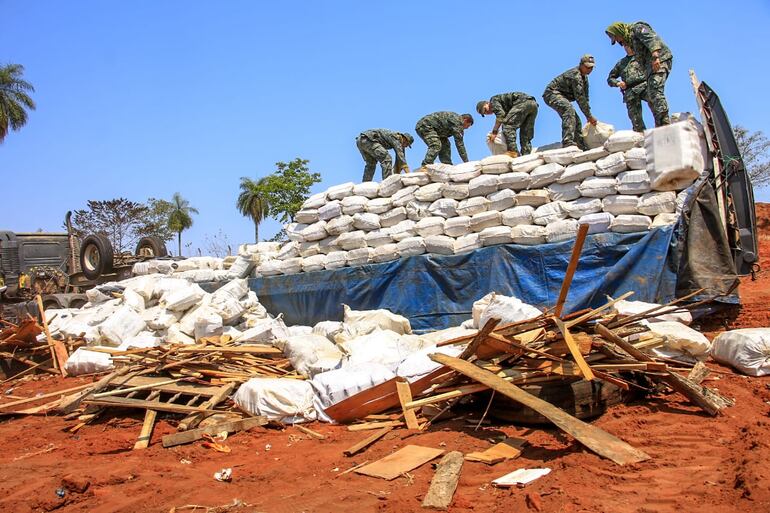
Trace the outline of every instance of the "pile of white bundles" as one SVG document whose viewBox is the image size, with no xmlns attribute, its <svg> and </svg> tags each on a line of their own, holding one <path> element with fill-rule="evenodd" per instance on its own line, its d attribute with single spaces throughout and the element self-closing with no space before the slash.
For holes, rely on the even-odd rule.
<svg viewBox="0 0 770 513">
<path fill-rule="evenodd" d="M 630 233 L 674 223 L 677 219 L 677 195 L 693 183 L 704 171 L 704 141 L 701 128 L 693 118 L 649 131 L 645 135 L 631 131 L 619 131 L 612 134 L 602 146 L 586 151 L 571 147 L 540 151 L 516 158 L 501 154 L 458 165 L 432 164 L 423 171 L 391 176 L 381 182 L 345 183 L 311 196 L 286 229 L 289 239 L 272 258 L 263 258 L 256 268 L 255 275 L 266 276 L 325 270 L 383 262 L 426 253 L 453 255 L 496 244 L 517 244 L 532 245 L 565 241 L 574 237 L 580 224 L 589 224 L 589 233 L 611 232 Z"/>
</svg>

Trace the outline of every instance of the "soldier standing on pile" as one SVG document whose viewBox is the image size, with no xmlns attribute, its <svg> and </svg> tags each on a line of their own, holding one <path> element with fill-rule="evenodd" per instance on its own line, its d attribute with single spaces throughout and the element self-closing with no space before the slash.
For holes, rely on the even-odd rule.
<svg viewBox="0 0 770 513">
<path fill-rule="evenodd" d="M 416 123 L 416 132 L 428 147 L 422 166 L 433 163 L 438 155 L 440 162 L 446 164 L 452 164 L 449 137 L 454 137 L 457 150 L 464 163 L 469 161 L 463 139 L 464 131 L 474 124 L 474 120 L 470 114 L 458 114 L 453 112 L 441 111 L 424 116 Z"/>
<path fill-rule="evenodd" d="M 617 42 L 632 49 L 638 62 L 644 71 L 647 85 L 647 98 L 653 112 L 656 127 L 670 124 L 669 109 L 664 90 L 666 81 L 671 71 L 673 58 L 671 51 L 663 41 L 646 22 L 638 22 L 631 24 L 616 22 L 609 26 L 605 32 L 609 37 L 613 45 Z"/>
<path fill-rule="evenodd" d="M 631 121 L 633 130 L 639 132 L 643 132 L 646 128 L 644 123 L 642 111 L 642 102 L 643 100 L 649 103 L 647 95 L 647 84 L 644 71 L 635 58 L 633 50 L 627 46 L 624 46 L 627 55 L 616 63 L 610 72 L 607 81 L 610 87 L 619 87 L 622 92 L 623 97 L 623 101 L 626 105 L 629 118 Z"/>
<path fill-rule="evenodd" d="M 520 92 L 510 92 L 492 96 L 488 101 L 484 100 L 477 102 L 476 111 L 483 117 L 488 114 L 495 114 L 496 120 L 490 137 L 495 138 L 501 127 L 506 140 L 507 154 L 512 157 L 518 157 L 516 141 L 516 130 L 520 131 L 521 147 L 521 155 L 530 154 L 532 149 L 531 144 L 534 133 L 534 127 L 538 109 L 538 105 L 534 97 Z"/>
<path fill-rule="evenodd" d="M 385 129 L 373 129 L 362 132 L 356 139 L 356 144 L 365 162 L 364 172 L 362 182 L 372 181 L 378 161 L 380 163 L 382 174 L 382 179 L 389 177 L 393 171 L 393 162 L 388 150 L 394 150 L 396 158 L 396 172 L 409 171 L 405 156 L 405 148 L 411 147 L 414 140 L 410 134 L 397 132 Z"/>
<path fill-rule="evenodd" d="M 588 148 L 583 140 L 580 120 L 571 102 L 575 100 L 590 124 L 595 125 L 597 121 L 591 113 L 589 102 L 589 90 L 588 75 L 592 72 L 595 65 L 595 61 L 593 56 L 586 54 L 581 59 L 579 65 L 566 71 L 555 78 L 549 83 L 543 94 L 543 98 L 546 104 L 558 112 L 562 120 L 562 147 L 576 145 L 584 150 Z"/>
</svg>

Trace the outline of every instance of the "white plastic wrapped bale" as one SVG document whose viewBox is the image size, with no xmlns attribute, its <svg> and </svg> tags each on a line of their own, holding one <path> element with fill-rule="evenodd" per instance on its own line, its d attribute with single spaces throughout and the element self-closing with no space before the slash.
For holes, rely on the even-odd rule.
<svg viewBox="0 0 770 513">
<path fill-rule="evenodd" d="M 588 148 L 593 148 L 602 147 L 613 134 L 615 130 L 613 125 L 598 121 L 594 124 L 587 123 L 582 127 L 581 134 Z"/>
<path fill-rule="evenodd" d="M 602 177 L 590 177 L 581 182 L 580 187 L 578 187 L 583 197 L 602 198 L 606 196 L 616 194 L 617 182 L 616 178 Z"/>
<path fill-rule="evenodd" d="M 551 201 L 571 201 L 580 198 L 580 191 L 578 188 L 581 182 L 571 182 L 562 184 L 556 183 L 550 185 L 547 189 L 550 195 Z"/>
<path fill-rule="evenodd" d="M 389 196 L 388 198 L 378 198 L 372 199 L 367 203 L 366 207 L 366 211 L 370 213 L 378 214 L 382 214 L 392 209 L 392 200 Z"/>
<path fill-rule="evenodd" d="M 496 135 L 491 132 L 488 133 L 486 138 L 487 146 L 490 151 L 491 155 L 499 155 L 504 154 L 507 150 L 507 145 L 505 137 L 502 131 L 499 131 Z"/>
<path fill-rule="evenodd" d="M 385 309 L 367 310 L 353 310 L 347 305 L 343 305 L 343 323 L 355 330 L 355 333 L 362 335 L 369 334 L 376 330 L 388 330 L 398 334 L 411 334 L 412 330 L 408 319 L 402 316 Z"/>
<path fill-rule="evenodd" d="M 290 241 L 302 242 L 304 239 L 301 231 L 309 225 L 294 222 L 287 225 L 285 229 L 286 234 Z"/>
<path fill-rule="evenodd" d="M 380 223 L 383 228 L 391 227 L 406 219 L 407 219 L 407 212 L 404 206 L 394 208 L 387 212 L 380 215 Z"/>
<path fill-rule="evenodd" d="M 68 358 L 65 364 L 64 369 L 69 376 L 80 376 L 78 375 L 106 372 L 114 368 L 110 354 L 107 353 L 94 351 L 84 347 L 80 347 L 73 352 Z M 115 348 L 106 348 L 110 350 Z"/>
<path fill-rule="evenodd" d="M 566 218 L 568 215 L 564 208 L 564 202 L 554 202 L 548 203 L 537 208 L 533 213 L 532 218 L 535 224 L 545 226 L 553 222 Z"/>
<path fill-rule="evenodd" d="M 501 212 L 501 222 L 505 225 L 510 227 L 520 225 L 530 225 L 534 223 L 533 216 L 535 210 L 534 207 L 526 205 L 527 206 L 517 206 L 513 208 L 505 210 Z"/>
<path fill-rule="evenodd" d="M 471 232 L 470 227 L 471 216 L 458 216 L 446 220 L 444 224 L 443 230 L 446 235 L 452 237 L 459 237 L 467 235 Z"/>
<path fill-rule="evenodd" d="M 388 244 L 392 243 L 393 240 L 390 234 L 390 228 L 384 228 L 380 229 L 371 231 L 366 234 L 365 239 L 367 246 L 374 248 Z"/>
<path fill-rule="evenodd" d="M 499 183 L 499 188 L 503 190 L 506 189 L 510 189 L 516 191 L 527 189 L 531 183 L 531 179 L 529 173 L 519 172 L 512 172 L 498 175 Z"/>
<path fill-rule="evenodd" d="M 152 299 L 158 281 L 164 277 L 163 275 L 157 274 L 133 277 L 122 281 L 120 283 L 125 289 L 134 291 L 144 298 L 146 301 Z"/>
<path fill-rule="evenodd" d="M 470 180 L 468 184 L 469 188 L 469 196 L 473 197 L 476 196 L 484 196 L 492 193 L 498 190 L 499 184 L 499 178 L 495 175 L 482 175 Z"/>
<path fill-rule="evenodd" d="M 457 357 L 462 353 L 464 346 L 450 345 L 441 347 L 429 346 L 409 355 L 400 363 L 396 371 L 396 375 L 405 378 L 410 382 L 414 382 L 428 374 L 440 368 L 442 364 L 440 364 L 432 360 L 429 355 L 437 353 Z"/>
<path fill-rule="evenodd" d="M 444 225 L 445 219 L 442 217 L 435 216 L 424 218 L 417 222 L 414 228 L 417 234 L 422 237 L 427 237 L 444 234 Z"/>
<path fill-rule="evenodd" d="M 346 399 L 356 394 L 392 379 L 396 376 L 391 370 L 381 364 L 373 363 L 364 363 L 366 364 L 355 365 L 316 374 L 310 382 L 316 393 L 321 408 L 325 409 Z"/>
<path fill-rule="evenodd" d="M 178 325 L 180 330 L 187 335 L 194 336 L 195 324 L 199 316 L 205 314 L 205 309 L 210 305 L 211 295 L 207 294 L 201 301 L 199 304 L 185 312 L 179 321 Z"/>
<path fill-rule="evenodd" d="M 479 234 L 479 240 L 483 246 L 487 246 L 512 243 L 513 241 L 510 227 L 506 226 L 493 226 L 483 229 Z"/>
<path fill-rule="evenodd" d="M 451 176 L 453 172 L 453 166 L 448 164 L 438 163 L 440 164 L 430 164 L 426 166 L 428 174 L 433 182 L 441 182 L 445 183 L 451 181 Z"/>
<path fill-rule="evenodd" d="M 329 201 L 318 208 L 319 220 L 323 220 L 328 221 L 338 216 L 342 215 L 342 206 L 340 201 Z"/>
<path fill-rule="evenodd" d="M 601 201 L 602 210 L 616 216 L 624 214 L 636 214 L 638 211 L 639 198 L 637 196 L 627 195 L 612 195 L 604 197 Z"/>
<path fill-rule="evenodd" d="M 338 237 L 337 242 L 342 249 L 347 251 L 366 247 L 365 232 L 357 230 L 341 234 Z"/>
<path fill-rule="evenodd" d="M 348 215 L 342 215 L 333 219 L 332 219 L 327 223 L 325 228 L 328 234 L 328 235 L 335 236 L 349 232 L 353 229 L 354 221 L 353 217 Z"/>
<path fill-rule="evenodd" d="M 635 315 L 644 313 L 661 306 L 660 304 L 636 301 L 619 300 L 611 307 L 616 313 L 622 317 L 629 317 Z M 646 317 L 646 323 L 670 321 L 679 322 L 686 325 L 691 325 L 693 318 L 689 311 L 677 312 L 677 307 L 669 307 L 658 310 L 653 317 Z"/>
<path fill-rule="evenodd" d="M 331 236 L 319 242 L 319 252 L 326 255 L 335 251 L 339 251 L 340 247 L 337 241 L 339 236 Z"/>
<path fill-rule="evenodd" d="M 147 327 L 153 330 L 167 330 L 172 325 L 176 323 L 182 316 L 182 312 L 176 312 L 168 311 L 164 308 L 160 306 L 156 306 L 144 310 L 141 314 L 142 320 L 146 323 Z"/>
<path fill-rule="evenodd" d="M 419 187 L 418 185 L 413 185 L 411 186 L 405 187 L 393 194 L 392 198 L 392 203 L 394 207 L 401 207 L 405 206 L 409 202 L 415 200 L 415 193 Z"/>
<path fill-rule="evenodd" d="M 624 152 L 636 146 L 641 146 L 644 142 L 645 138 L 644 134 L 630 130 L 622 130 L 616 132 L 609 137 L 604 145 L 605 149 L 611 153 L 620 152 Z"/>
<path fill-rule="evenodd" d="M 617 191 L 619 194 L 634 195 L 638 195 L 648 193 L 650 190 L 650 182 L 648 174 L 645 170 L 633 170 L 619 173 L 617 176 Z"/>
<path fill-rule="evenodd" d="M 444 198 L 434 201 L 429 208 L 429 212 L 434 216 L 439 216 L 446 219 L 454 217 L 458 215 L 456 210 L 459 204 L 456 200 L 448 198 Z"/>
<path fill-rule="evenodd" d="M 614 215 L 604 212 L 600 212 L 596 213 L 593 213 L 582 216 L 578 219 L 578 224 L 587 224 L 589 227 L 587 234 L 602 233 L 610 231 L 610 228 L 614 219 Z"/>
<path fill-rule="evenodd" d="M 380 364 L 395 372 L 402 361 L 411 354 L 423 348 L 424 344 L 423 340 L 417 335 L 401 335 L 388 330 L 379 330 L 366 335 L 357 337 L 351 340 L 346 341 L 341 344 L 349 356 L 347 361 L 342 367 L 355 366 L 363 364 L 374 363 Z"/>
<path fill-rule="evenodd" d="M 373 262 L 374 252 L 374 248 L 365 247 L 348 251 L 347 258 L 347 265 L 352 267 L 355 266 L 365 265 Z"/>
<path fill-rule="evenodd" d="M 501 225 L 501 216 L 500 212 L 494 211 L 488 211 L 484 212 L 481 212 L 472 216 L 470 222 L 470 229 L 474 232 L 479 232 L 487 228 Z"/>
<path fill-rule="evenodd" d="M 430 216 L 429 208 L 431 204 L 430 202 L 425 202 L 414 200 L 406 204 L 405 208 L 407 212 L 407 218 L 414 221 L 418 221 L 423 218 Z"/>
<path fill-rule="evenodd" d="M 315 255 L 303 258 L 302 263 L 302 272 L 311 272 L 324 270 L 326 264 L 327 256 L 323 254 Z"/>
<path fill-rule="evenodd" d="M 106 290 L 103 291 L 104 287 L 97 287 L 87 290 L 85 293 L 88 300 L 92 305 L 97 305 L 101 303 L 105 302 L 111 299 L 110 291 Z"/>
<path fill-rule="evenodd" d="M 732 367 L 745 374 L 752 376 L 763 376 L 770 375 L 770 328 L 746 328 L 723 332 L 714 339 L 710 354 L 714 360 Z"/>
<path fill-rule="evenodd" d="M 454 252 L 458 254 L 470 251 L 481 248 L 482 244 L 478 233 L 471 233 L 458 237 L 455 241 L 454 248 Z"/>
<path fill-rule="evenodd" d="M 442 194 L 444 198 L 456 200 L 461 200 L 469 197 L 469 187 L 467 183 L 449 183 L 447 184 L 443 184 Z"/>
<path fill-rule="evenodd" d="M 615 218 L 611 227 L 611 231 L 621 233 L 631 233 L 645 231 L 649 230 L 651 224 L 651 220 L 648 216 L 640 215 L 617 215 Z"/>
<path fill-rule="evenodd" d="M 381 183 L 378 190 L 378 194 L 380 197 L 387 198 L 391 197 L 392 195 L 402 188 L 402 183 L 400 174 L 394 174 L 384 179 Z"/>
<path fill-rule="evenodd" d="M 546 228 L 538 225 L 517 225 L 512 227 L 511 231 L 511 235 L 514 243 L 525 245 L 536 245 L 546 243 Z"/>
<path fill-rule="evenodd" d="M 606 157 L 609 153 L 602 147 L 604 146 L 600 146 L 575 154 L 572 158 L 572 164 L 578 164 L 596 161 L 601 158 Z"/>
<path fill-rule="evenodd" d="M 647 323 L 651 334 L 663 337 L 667 340 L 663 345 L 653 349 L 655 353 L 662 356 L 685 360 L 685 361 L 704 360 L 707 358 L 711 348 L 711 342 L 701 333 L 679 322 L 671 321 L 664 321 L 662 322 L 653 322 Z"/>
<path fill-rule="evenodd" d="M 316 335 L 323 336 L 330 340 L 330 341 L 334 342 L 334 335 L 341 332 L 343 328 L 343 323 L 338 321 L 321 321 L 314 326 L 312 333 Z"/>
<path fill-rule="evenodd" d="M 295 241 L 290 241 L 283 245 L 277 254 L 276 257 L 277 260 L 284 260 L 290 258 L 294 258 L 300 255 L 299 243 Z"/>
<path fill-rule="evenodd" d="M 679 218 L 679 214 L 675 213 L 662 213 L 655 216 L 651 225 L 651 228 L 655 228 L 665 226 L 676 223 Z"/>
<path fill-rule="evenodd" d="M 419 201 L 426 202 L 432 202 L 443 197 L 443 189 L 446 185 L 442 183 L 430 183 L 423 186 L 416 190 L 414 194 L 415 198 Z"/>
<path fill-rule="evenodd" d="M 311 224 L 319 221 L 319 216 L 318 209 L 302 209 L 297 212 L 294 217 L 294 220 L 299 223 Z"/>
<path fill-rule="evenodd" d="M 579 223 L 576 219 L 566 219 L 552 222 L 546 226 L 546 241 L 549 243 L 561 242 L 562 241 L 569 240 L 576 237 L 579 227 Z"/>
<path fill-rule="evenodd" d="M 276 340 L 275 345 L 281 349 L 298 373 L 310 377 L 318 373 L 340 367 L 343 355 L 339 349 L 325 337 L 312 334 L 307 335 L 291 336 L 284 339 Z"/>
<path fill-rule="evenodd" d="M 431 181 L 429 176 L 427 172 L 423 171 L 417 171 L 401 175 L 401 179 L 403 187 L 420 186 L 427 185 Z"/>
<path fill-rule="evenodd" d="M 324 205 L 327 201 L 327 196 L 326 191 L 314 194 L 307 198 L 302 205 L 302 209 L 318 209 Z"/>
<path fill-rule="evenodd" d="M 501 174 L 509 172 L 511 167 L 511 164 L 514 159 L 506 154 L 499 154 L 484 158 L 480 162 L 480 168 L 482 173 L 489 174 Z"/>
<path fill-rule="evenodd" d="M 338 269 L 346 266 L 347 259 L 347 251 L 333 251 L 327 254 L 327 258 L 325 264 L 325 269 L 327 270 Z"/>
<path fill-rule="evenodd" d="M 303 259 L 299 257 L 287 259 L 280 263 L 280 269 L 282 274 L 287 275 L 297 274 L 297 273 L 301 272 Z"/>
<path fill-rule="evenodd" d="M 563 165 L 556 163 L 551 163 L 549 164 L 545 164 L 533 170 L 530 174 L 530 187 L 534 189 L 544 187 L 558 180 L 566 169 Z"/>
<path fill-rule="evenodd" d="M 275 345 L 276 341 L 285 339 L 289 337 L 288 329 L 281 318 L 279 317 L 275 319 L 265 319 L 259 322 L 254 327 L 249 327 L 238 336 L 234 341 L 238 344 L 268 344 Z"/>
<path fill-rule="evenodd" d="M 210 269 L 197 269 L 193 270 L 185 271 L 182 272 L 174 273 L 174 275 L 185 279 L 189 281 L 198 283 L 205 282 L 215 281 L 215 271 Z"/>
<path fill-rule="evenodd" d="M 483 327 L 479 324 L 480 320 L 482 314 L 496 294 L 493 292 L 491 292 L 475 301 L 472 306 L 472 314 L 471 323 L 474 328 L 479 329 Z"/>
<path fill-rule="evenodd" d="M 483 327 L 489 319 L 500 319 L 500 325 L 514 323 L 535 318 L 540 316 L 542 312 L 535 307 L 526 303 L 515 297 L 501 295 L 494 293 L 489 303 L 480 316 L 478 326 Z"/>
<path fill-rule="evenodd" d="M 238 256 L 230 267 L 229 272 L 230 276 L 234 278 L 244 278 L 248 277 L 256 266 L 256 262 L 249 256 Z"/>
<path fill-rule="evenodd" d="M 548 191 L 544 189 L 535 189 L 518 192 L 516 199 L 518 206 L 528 206 L 537 207 L 549 202 L 550 197 Z"/>
<path fill-rule="evenodd" d="M 415 228 L 416 226 L 416 222 L 408 219 L 400 222 L 389 229 L 390 236 L 395 242 L 399 242 L 407 238 L 416 236 L 416 232 Z"/>
<path fill-rule="evenodd" d="M 281 274 L 281 268 L 282 260 L 271 260 L 264 263 L 260 264 L 257 268 L 256 272 L 261 276 L 275 276 Z"/>
<path fill-rule="evenodd" d="M 375 248 L 373 259 L 375 263 L 381 263 L 394 260 L 399 258 L 397 244 L 393 243 L 389 243 Z"/>
<path fill-rule="evenodd" d="M 148 331 L 143 331 L 136 335 L 126 340 L 117 348 L 120 350 L 127 350 L 133 348 L 147 348 L 156 347 L 162 344 L 163 340 L 152 332 Z"/>
<path fill-rule="evenodd" d="M 226 325 L 234 325 L 246 310 L 240 301 L 240 297 L 245 296 L 245 291 L 242 296 L 238 297 L 231 295 L 226 296 L 222 295 L 218 296 L 214 294 L 211 301 L 210 306 L 221 318 L 221 321 Z"/>
<path fill-rule="evenodd" d="M 516 193 L 509 189 L 503 189 L 485 196 L 489 201 L 487 209 L 491 211 L 502 211 L 514 206 L 516 202 Z"/>
<path fill-rule="evenodd" d="M 676 209 L 676 193 L 668 191 L 670 192 L 653 192 L 647 193 L 641 196 L 639 201 L 638 210 L 641 214 L 652 216 L 663 213 L 674 213 Z"/>
<path fill-rule="evenodd" d="M 644 147 L 640 148 L 636 147 L 626 151 L 624 155 L 626 163 L 629 169 L 636 170 L 646 170 L 647 164 L 647 158 L 646 151 Z"/>
<path fill-rule="evenodd" d="M 263 416 L 270 420 L 275 420 L 287 424 L 291 424 L 317 420 L 318 416 L 315 406 L 315 395 L 313 387 L 309 381 L 284 378 L 253 378 L 240 386 L 233 399 L 236 405 L 241 409 L 254 416 Z"/>
<path fill-rule="evenodd" d="M 471 216 L 486 211 L 490 202 L 486 197 L 476 196 L 460 201 L 455 210 L 458 217 L 459 216 Z"/>
<path fill-rule="evenodd" d="M 616 152 L 596 161 L 596 169 L 595 176 L 600 177 L 611 177 L 628 169 L 627 163 L 625 159 L 625 154 L 622 152 Z"/>
<path fill-rule="evenodd" d="M 426 251 L 428 253 L 447 255 L 451 255 L 454 254 L 454 247 L 455 239 L 451 237 L 443 235 L 433 235 L 427 237 L 424 239 Z"/>
<path fill-rule="evenodd" d="M 340 200 L 347 196 L 351 196 L 353 193 L 353 189 L 355 184 L 351 182 L 341 184 L 330 187 L 327 191 L 327 196 L 329 200 Z"/>
<path fill-rule="evenodd" d="M 134 336 L 146 329 L 146 324 L 138 313 L 128 306 L 123 306 L 119 308 L 103 322 L 99 326 L 99 332 L 105 345 L 117 346 L 126 339 Z"/>
<path fill-rule="evenodd" d="M 372 181 L 367 181 L 369 182 L 364 182 L 354 185 L 353 190 L 354 196 L 363 196 L 370 199 L 378 198 L 380 184 Z"/>
<path fill-rule="evenodd" d="M 205 306 L 200 309 L 196 318 L 194 326 L 194 337 L 197 343 L 203 338 L 219 336 L 223 333 L 223 321 L 221 316 L 209 306 Z"/>
<path fill-rule="evenodd" d="M 567 165 L 571 164 L 575 155 L 581 153 L 581 150 L 576 146 L 568 146 L 570 147 L 560 148 L 544 151 L 541 154 L 545 163 L 557 163 L 563 165 Z"/>
<path fill-rule="evenodd" d="M 296 326 L 291 326 L 287 328 L 290 337 L 297 336 L 314 334 L 312 332 L 313 328 L 309 326 L 295 325 Z"/>
<path fill-rule="evenodd" d="M 539 153 L 532 153 L 532 154 L 520 156 L 513 159 L 510 163 L 510 171 L 520 173 L 528 173 L 540 166 L 546 163 L 546 162 Z"/>
<path fill-rule="evenodd" d="M 401 257 L 406 257 L 419 255 L 425 253 L 425 245 L 423 237 L 408 237 L 396 243 L 397 251 Z"/>
<path fill-rule="evenodd" d="M 471 161 L 463 163 L 454 166 L 450 177 L 452 182 L 468 182 L 481 174 L 481 168 L 480 161 Z"/>
<path fill-rule="evenodd" d="M 326 230 L 326 221 L 318 221 L 302 229 L 300 233 L 302 237 L 301 242 L 308 241 L 317 241 L 327 237 L 328 234 Z"/>
<path fill-rule="evenodd" d="M 688 121 L 684 121 L 646 131 L 645 139 L 645 148 L 647 152 L 647 171 L 650 176 L 652 189 L 658 191 L 672 191 L 684 189 L 693 183 L 704 170 L 704 163 L 700 139 L 696 125 Z"/>
<path fill-rule="evenodd" d="M 589 177 L 594 176 L 597 167 L 594 162 L 587 162 L 579 164 L 573 164 L 566 167 L 557 181 L 560 184 L 566 184 L 572 182 L 579 182 Z"/>
<path fill-rule="evenodd" d="M 144 297 L 134 290 L 130 288 L 126 288 L 123 292 L 123 304 L 124 304 L 130 307 L 135 311 L 140 313 L 144 310 L 146 306 Z"/>
<path fill-rule="evenodd" d="M 304 258 L 312 256 L 317 255 L 321 253 L 320 246 L 320 242 L 314 241 L 309 241 L 298 244 L 299 254 L 300 257 Z"/>
<path fill-rule="evenodd" d="M 356 196 L 354 195 L 343 198 L 341 203 L 342 207 L 343 214 L 350 215 L 363 212 L 365 211 L 365 206 L 368 204 L 369 200 L 366 196 Z"/>
</svg>

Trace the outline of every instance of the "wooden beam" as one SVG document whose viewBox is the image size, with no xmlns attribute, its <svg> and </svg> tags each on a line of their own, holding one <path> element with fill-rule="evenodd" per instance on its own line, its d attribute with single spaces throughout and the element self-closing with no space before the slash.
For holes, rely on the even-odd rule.
<svg viewBox="0 0 770 513">
<path fill-rule="evenodd" d="M 177 378 L 179 379 L 168 380 L 157 383 L 153 383 L 125 388 L 120 388 L 100 393 L 96 393 L 91 396 L 95 399 L 106 397 L 115 396 L 130 392 L 145 390 L 155 388 L 153 387 L 176 383 L 187 378 Z"/>
<path fill-rule="evenodd" d="M 148 448 L 157 416 L 157 411 L 148 409 L 145 414 L 144 421 L 138 438 L 134 446 L 134 449 L 143 449 Z"/>
<path fill-rule="evenodd" d="M 373 422 L 368 422 L 357 424 L 350 425 L 347 427 L 348 431 L 362 431 L 381 428 L 386 427 L 398 427 L 404 425 L 404 422 L 399 420 L 395 420 L 391 421 Z"/>
<path fill-rule="evenodd" d="M 394 429 L 392 426 L 387 426 L 372 434 L 345 450 L 342 452 L 347 456 L 351 456 L 357 453 L 366 448 L 375 442 Z"/>
<path fill-rule="evenodd" d="M 241 431 L 246 431 L 254 427 L 266 425 L 268 421 L 265 417 L 257 416 L 211 425 L 204 428 L 193 429 L 186 431 L 163 436 L 162 440 L 162 444 L 164 448 L 190 443 L 200 439 L 206 434 L 213 435 L 226 431 L 229 433 L 233 433 Z"/>
<path fill-rule="evenodd" d="M 553 405 L 528 393 L 520 388 L 489 372 L 484 370 L 469 362 L 441 354 L 431 354 L 430 359 L 454 369 L 472 379 L 484 384 L 510 398 L 536 411 L 548 419 L 565 432 L 572 436 L 585 446 L 601 456 L 609 459 L 620 465 L 648 460 L 650 456 L 608 433 L 596 427 L 586 423 L 570 415 Z"/>
<path fill-rule="evenodd" d="M 129 374 L 129 367 L 124 367 L 104 377 L 97 382 L 89 385 L 89 388 L 84 391 L 62 399 L 57 410 L 63 414 L 69 414 L 78 408 L 83 399 L 92 393 L 97 392 L 104 389 L 114 380 L 121 378 L 121 384 L 131 378 L 132 374 Z"/>
<path fill-rule="evenodd" d="M 412 401 L 412 396 L 408 381 L 402 378 L 397 378 L 396 385 L 400 403 L 402 408 L 406 425 L 409 430 L 419 430 L 420 426 L 415 414 L 414 409 L 407 409 L 405 405 Z"/>
<path fill-rule="evenodd" d="M 422 507 L 431 509 L 446 510 L 451 503 L 458 483 L 463 463 L 463 454 L 458 451 L 452 451 L 444 456 L 439 462 L 427 493 L 422 503 Z"/>
<path fill-rule="evenodd" d="M 563 321 L 557 317 L 552 318 L 562 334 L 565 342 L 582 375 L 586 380 L 591 381 L 595 379 L 595 375 L 583 357 L 577 344 Z"/>
<path fill-rule="evenodd" d="M 85 389 L 91 387 L 91 383 L 72 387 L 29 398 L 13 401 L 8 403 L 0 404 L 0 410 L 14 406 L 36 402 L 42 399 L 57 397 L 67 393 Z"/>
<path fill-rule="evenodd" d="M 64 346 L 60 341 L 56 341 L 52 339 L 46 318 L 41 295 L 37 294 L 36 299 L 43 327 L 52 357 L 53 365 L 60 371 L 62 376 L 67 376 L 65 368 L 66 361 L 69 356 Z"/>
<path fill-rule="evenodd" d="M 118 397 L 109 397 L 100 399 L 86 399 L 82 402 L 86 404 L 91 404 L 101 406 L 124 408 L 153 409 L 173 413 L 193 413 L 197 412 L 208 413 L 222 413 L 222 411 L 203 408 L 198 408 L 156 401 L 147 401 L 143 400 Z"/>
<path fill-rule="evenodd" d="M 571 284 L 575 272 L 577 267 L 585 240 L 590 226 L 586 224 L 581 224 L 578 231 L 571 256 L 556 304 L 554 312 L 554 317 L 561 317 L 562 312 Z"/>
<path fill-rule="evenodd" d="M 238 384 L 234 382 L 220 387 L 219 391 L 207 401 L 200 406 L 203 408 L 208 409 L 212 409 L 226 399 L 235 389 Z M 205 417 L 205 415 L 200 413 L 195 413 L 183 419 L 178 426 L 178 430 L 183 431 L 190 429 L 196 428 Z"/>
<path fill-rule="evenodd" d="M 327 437 L 326 436 L 303 426 L 299 424 L 294 424 L 294 428 L 295 427 L 300 431 L 314 438 L 319 440 L 323 440 Z"/>
</svg>

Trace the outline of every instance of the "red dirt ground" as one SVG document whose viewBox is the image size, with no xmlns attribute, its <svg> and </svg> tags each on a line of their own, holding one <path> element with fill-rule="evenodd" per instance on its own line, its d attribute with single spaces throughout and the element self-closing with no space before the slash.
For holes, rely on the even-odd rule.
<svg viewBox="0 0 770 513">
<path fill-rule="evenodd" d="M 427 464 L 405 477 L 389 481 L 343 472 L 357 464 L 378 459 L 409 443 L 467 452 L 488 448 L 491 440 L 503 434 L 524 437 L 530 442 L 520 458 L 492 466 L 466 461 L 450 512 L 534 511 L 575 513 L 761 512 L 770 512 L 770 379 L 742 377 L 712 362 L 708 384 L 737 402 L 717 419 L 705 416 L 676 394 L 614 407 L 593 423 L 652 455 L 651 460 L 623 468 L 588 451 L 555 429 L 531 429 L 502 425 L 485 426 L 476 431 L 464 421 L 438 422 L 430 431 L 410 436 L 406 431 L 394 431 L 362 453 L 348 459 L 341 452 L 368 434 L 316 422 L 308 427 L 327 436 L 325 440 L 312 439 L 291 426 L 283 430 L 260 428 L 231 436 L 225 443 L 233 450 L 229 455 L 215 452 L 196 443 L 163 450 L 159 438 L 176 430 L 168 420 L 158 421 L 149 449 L 133 452 L 132 448 L 141 426 L 141 417 L 107 417 L 72 434 L 63 431 L 74 424 L 59 417 L 27 417 L 0 422 L 0 511 L 125 512 L 166 512 L 184 505 L 221 506 L 240 500 L 244 504 L 226 511 L 295 512 L 418 512 L 434 471 Z M 740 288 L 744 305 L 730 327 L 770 326 L 770 274 L 761 271 L 756 282 L 745 281 Z M 516 469 L 549 466 L 553 472 L 522 489 L 496 489 L 490 481 Z M 44 378 L 15 385 L 12 395 L 28 397 L 89 382 L 88 378 Z M 770 270 L 770 204 L 756 205 L 764 237 L 761 243 L 761 266 Z M 232 483 L 217 483 L 212 474 L 223 467 L 233 467 Z M 56 495 L 65 478 L 69 481 L 63 499 Z M 83 492 L 75 491 L 87 481 L 90 486 Z"/>
</svg>

